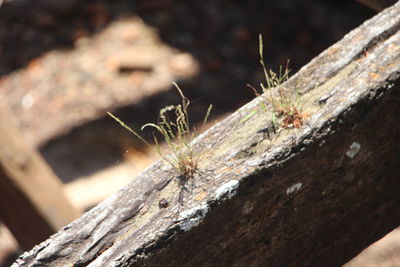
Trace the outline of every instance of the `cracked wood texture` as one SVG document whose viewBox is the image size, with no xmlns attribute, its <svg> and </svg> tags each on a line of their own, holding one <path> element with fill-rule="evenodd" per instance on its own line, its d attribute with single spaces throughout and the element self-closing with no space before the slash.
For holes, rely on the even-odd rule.
<svg viewBox="0 0 400 267">
<path fill-rule="evenodd" d="M 18 259 L 12 266 L 251 266 L 337 266 L 348 261 L 368 245 L 396 227 L 400 221 L 399 171 L 400 88 L 400 2 L 363 24 L 315 58 L 288 81 L 285 86 L 302 94 L 299 99 L 310 116 L 301 129 L 280 129 L 275 133 L 271 132 L 271 114 L 259 108 L 259 98 L 252 101 L 198 137 L 194 142 L 201 159 L 198 173 L 186 183 L 187 190 L 183 190 L 176 173 L 165 162 L 156 163 L 125 187 Z M 259 110 L 255 116 L 246 119 L 253 110 Z"/>
</svg>

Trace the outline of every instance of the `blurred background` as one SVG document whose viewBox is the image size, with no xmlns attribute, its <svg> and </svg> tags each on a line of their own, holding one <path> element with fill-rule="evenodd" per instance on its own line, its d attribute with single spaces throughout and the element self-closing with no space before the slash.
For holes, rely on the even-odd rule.
<svg viewBox="0 0 400 267">
<path fill-rule="evenodd" d="M 256 86 L 263 80 L 258 51 L 258 34 L 264 36 L 264 58 L 267 66 L 275 70 L 289 60 L 292 74 L 321 52 L 377 12 L 355 1 L 282 0 L 278 1 L 252 0 L 245 1 L 227 0 L 180 1 L 176 0 L 85 0 L 2 0 L 0 4 L 0 107 L 9 110 L 21 137 L 41 154 L 63 185 L 62 189 L 68 199 L 77 210 L 88 210 L 126 184 L 158 158 L 152 151 L 105 114 L 109 111 L 113 112 L 138 132 L 143 124 L 157 120 L 159 110 L 165 106 L 179 103 L 179 97 L 171 82 L 177 82 L 191 101 L 189 112 L 191 123 L 202 122 L 205 111 L 210 104 L 214 106 L 209 122 L 210 126 L 255 97 L 246 84 Z M 5 267 L 22 250 L 8 229 L 0 223 L 0 263 Z M 150 137 L 152 133 L 144 132 L 145 137 Z"/>
</svg>

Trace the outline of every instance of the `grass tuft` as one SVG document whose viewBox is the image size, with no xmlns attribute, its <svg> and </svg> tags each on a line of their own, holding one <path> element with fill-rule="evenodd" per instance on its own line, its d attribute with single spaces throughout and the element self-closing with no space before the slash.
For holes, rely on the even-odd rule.
<svg viewBox="0 0 400 267">
<path fill-rule="evenodd" d="M 191 143 L 197 135 L 196 130 L 190 128 L 188 113 L 188 108 L 191 102 L 183 93 L 179 86 L 175 83 L 173 83 L 181 97 L 181 103 L 177 105 L 173 105 L 167 106 L 160 110 L 158 121 L 155 123 L 148 123 L 142 126 L 141 130 L 149 127 L 154 129 L 161 134 L 168 148 L 170 155 L 165 155 L 161 149 L 160 142 L 153 132 L 153 136 L 154 143 L 156 147 L 156 151 L 162 158 L 166 162 L 175 169 L 182 178 L 188 178 L 193 177 L 198 168 L 199 154 Z M 148 146 L 151 146 L 150 142 L 146 141 L 142 136 L 128 126 L 116 116 L 109 112 L 106 112 L 123 127 L 132 133 Z M 204 125 L 207 121 L 213 105 L 210 105 L 203 120 Z"/>
<path fill-rule="evenodd" d="M 272 122 L 275 129 L 280 126 L 283 128 L 299 128 L 303 125 L 305 120 L 309 115 L 303 111 L 303 106 L 300 104 L 298 92 L 291 90 L 282 85 L 289 79 L 290 70 L 288 69 L 289 61 L 287 63 L 285 67 L 280 66 L 277 73 L 266 67 L 263 57 L 263 41 L 261 33 L 259 36 L 259 45 L 260 63 L 262 66 L 266 82 L 266 83 L 260 83 L 263 94 L 262 96 L 254 87 L 250 86 L 254 91 L 256 96 L 264 97 L 272 106 Z M 263 110 L 267 111 L 266 103 L 263 102 L 259 104 Z M 275 87 L 277 88 L 277 92 L 273 93 L 271 89 Z"/>
</svg>

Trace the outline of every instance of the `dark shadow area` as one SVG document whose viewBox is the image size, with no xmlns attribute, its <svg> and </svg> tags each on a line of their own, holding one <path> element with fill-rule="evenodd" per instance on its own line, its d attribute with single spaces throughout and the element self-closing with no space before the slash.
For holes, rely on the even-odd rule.
<svg viewBox="0 0 400 267">
<path fill-rule="evenodd" d="M 27 65 L 33 60 L 47 52 L 56 49 L 73 49 L 75 41 L 83 37 L 89 37 L 101 31 L 116 18 L 128 13 L 133 1 L 106 1 L 90 0 L 86 1 L 68 0 L 56 1 L 58 0 L 7 0 L 0 7 L 0 77 Z"/>
<path fill-rule="evenodd" d="M 244 68 L 257 63 L 257 34 L 262 33 L 267 41 L 268 62 L 282 64 L 289 58 L 293 63 L 292 67 L 296 70 L 316 54 L 341 37 L 347 32 L 375 13 L 351 1 L 301 1 L 286 0 L 277 2 L 273 1 L 209 1 L 147 0 L 133 1 L 129 0 L 119 1 L 90 0 L 86 1 L 68 0 L 61 1 L 51 0 L 7 0 L 0 7 L 0 77 L 27 65 L 30 61 L 48 51 L 55 49 L 73 49 L 74 42 L 81 37 L 90 36 L 99 32 L 115 19 L 138 13 L 146 23 L 155 26 L 159 31 L 164 41 L 175 47 L 191 52 L 206 66 L 210 67 L 213 71 L 222 71 L 233 62 L 240 61 Z M 233 64 L 230 70 L 231 76 L 242 75 L 236 72 Z"/>
<path fill-rule="evenodd" d="M 200 62 L 200 73 L 196 77 L 183 81 L 177 81 L 191 102 L 190 111 L 193 124 L 201 121 L 209 104 L 215 107 L 211 117 L 232 112 L 253 98 L 255 94 L 245 85 L 249 83 L 256 87 L 264 79 L 259 60 L 258 34 L 264 34 L 264 57 L 267 65 L 274 69 L 290 60 L 292 74 L 321 52 L 367 19 L 373 16 L 373 12 L 351 1 L 295 1 L 291 0 L 275 1 L 203 1 L 146 0 L 142 1 L 93 1 L 81 2 L 68 13 L 53 16 L 56 21 L 51 27 L 47 27 L 43 32 L 52 31 L 54 35 L 48 45 L 38 45 L 30 54 L 36 56 L 59 45 L 63 45 L 72 48 L 74 29 L 81 27 L 91 34 L 104 28 L 111 20 L 122 16 L 139 15 L 146 25 L 150 25 L 157 29 L 163 41 L 171 46 L 191 54 Z M 40 150 L 58 175 L 66 182 L 113 165 L 120 160 L 126 146 L 133 146 L 140 150 L 144 148 L 141 143 L 109 117 L 104 117 L 77 128 L 65 136 L 52 140 Z M 118 109 L 115 114 L 138 131 L 142 124 L 156 121 L 159 110 L 167 105 L 179 103 L 179 97 L 175 90 L 170 90 L 153 96 L 142 102 Z M 8 69 L 0 68 L 0 73 L 6 73 L 29 62 L 23 60 L 19 66 L 11 55 L 5 62 Z M 94 17 L 103 12 L 109 15 L 105 23 L 97 27 L 92 27 Z M 75 24 L 67 25 L 63 22 L 67 15 L 76 19 Z M 99 13 L 88 6 L 102 6 Z M 29 49 L 22 44 L 19 49 L 28 53 Z M 3 51 L 10 51 L 12 45 L 8 45 Z M 61 146 L 62 153 L 55 152 Z"/>
</svg>

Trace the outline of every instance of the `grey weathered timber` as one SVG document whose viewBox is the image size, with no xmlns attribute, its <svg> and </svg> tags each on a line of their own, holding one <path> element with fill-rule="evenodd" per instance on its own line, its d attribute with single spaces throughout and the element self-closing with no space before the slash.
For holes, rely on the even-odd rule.
<svg viewBox="0 0 400 267">
<path fill-rule="evenodd" d="M 197 138 L 195 144 L 202 158 L 198 173 L 186 183 L 187 190 L 183 189 L 175 172 L 165 162 L 158 162 L 136 178 L 127 186 L 48 239 L 20 257 L 13 266 L 161 266 L 337 266 L 346 262 L 369 244 L 400 224 L 400 154 L 399 130 L 400 126 L 400 3 L 397 3 L 346 35 L 343 39 L 319 55 L 292 77 L 284 86 L 301 93 L 300 99 L 310 116 L 303 128 L 271 131 L 270 113 L 261 111 L 258 98 L 247 104 Z M 259 110 L 255 116 L 244 119 L 255 110 Z"/>
</svg>

